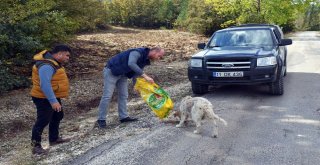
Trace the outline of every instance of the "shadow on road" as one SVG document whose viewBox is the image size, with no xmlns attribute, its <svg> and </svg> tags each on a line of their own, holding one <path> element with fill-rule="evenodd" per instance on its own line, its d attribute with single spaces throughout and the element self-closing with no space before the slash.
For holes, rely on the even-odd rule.
<svg viewBox="0 0 320 165">
<path fill-rule="evenodd" d="M 292 72 L 288 72 L 287 76 L 285 77 L 284 78 L 284 95 L 280 96 L 275 96 L 269 93 L 269 87 L 267 84 L 255 85 L 230 85 L 218 87 L 210 87 L 209 91 L 207 95 L 228 95 L 233 96 L 231 95 L 256 96 L 265 96 L 280 97 L 284 97 L 292 93 L 292 90 L 301 94 L 308 92 L 313 93 L 320 90 L 320 73 L 312 73 Z"/>
</svg>

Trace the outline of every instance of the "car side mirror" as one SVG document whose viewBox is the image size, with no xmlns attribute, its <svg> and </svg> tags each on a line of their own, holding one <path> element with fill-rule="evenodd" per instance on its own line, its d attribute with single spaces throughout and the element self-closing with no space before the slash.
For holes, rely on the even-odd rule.
<svg viewBox="0 0 320 165">
<path fill-rule="evenodd" d="M 198 43 L 198 49 L 204 49 L 206 45 L 205 43 Z"/>
<path fill-rule="evenodd" d="M 281 39 L 279 46 L 291 45 L 292 43 L 292 39 Z"/>
</svg>

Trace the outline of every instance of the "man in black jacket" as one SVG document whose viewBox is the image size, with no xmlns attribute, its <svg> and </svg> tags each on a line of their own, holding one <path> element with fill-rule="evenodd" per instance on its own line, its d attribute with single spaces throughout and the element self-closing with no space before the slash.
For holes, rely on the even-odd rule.
<svg viewBox="0 0 320 165">
<path fill-rule="evenodd" d="M 106 128 L 106 117 L 110 102 L 115 88 L 117 89 L 118 93 L 118 108 L 119 118 L 121 123 L 126 122 L 136 121 L 136 118 L 129 117 L 127 110 L 128 86 L 128 78 L 132 78 L 140 76 L 144 78 L 148 81 L 153 83 L 155 81 L 143 72 L 143 68 L 147 65 L 150 65 L 150 60 L 155 61 L 159 59 L 164 56 L 164 50 L 158 47 L 148 49 L 150 48 L 136 48 L 127 50 L 116 55 L 109 60 L 106 66 L 103 71 L 104 75 L 104 88 L 102 97 L 99 106 L 99 110 L 97 123 L 100 128 Z"/>
</svg>

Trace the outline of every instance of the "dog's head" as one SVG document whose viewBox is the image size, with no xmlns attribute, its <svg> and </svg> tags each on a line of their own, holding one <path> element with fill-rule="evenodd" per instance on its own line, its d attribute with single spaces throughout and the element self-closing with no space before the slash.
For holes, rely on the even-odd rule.
<svg viewBox="0 0 320 165">
<path fill-rule="evenodd" d="M 193 98 L 190 96 L 186 96 L 181 100 L 188 100 Z"/>
<path fill-rule="evenodd" d="M 173 113 L 173 117 L 176 118 L 180 118 L 180 111 L 174 111 Z"/>
<path fill-rule="evenodd" d="M 186 96 L 182 98 L 180 103 L 183 104 L 186 102 L 189 102 L 187 101 L 193 98 L 190 96 Z"/>
<path fill-rule="evenodd" d="M 175 124 L 180 121 L 180 114 L 178 110 L 172 109 L 174 110 L 171 110 L 168 116 L 162 120 L 162 122 L 167 123 Z"/>
<path fill-rule="evenodd" d="M 170 112 L 170 113 L 167 118 L 169 120 L 177 120 L 178 119 L 179 121 L 180 117 L 180 112 L 178 110 L 174 109 Z"/>
</svg>

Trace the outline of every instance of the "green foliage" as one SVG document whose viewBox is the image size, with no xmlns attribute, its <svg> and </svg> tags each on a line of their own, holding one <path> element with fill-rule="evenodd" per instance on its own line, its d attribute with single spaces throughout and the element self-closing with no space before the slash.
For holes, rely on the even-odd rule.
<svg viewBox="0 0 320 165">
<path fill-rule="evenodd" d="M 174 23 L 176 27 L 178 27 L 183 28 L 187 26 L 186 22 L 188 10 L 187 10 L 188 8 L 189 0 L 185 0 L 181 2 L 181 9 L 179 14 L 175 22 Z"/>
<path fill-rule="evenodd" d="M 109 8 L 109 14 L 111 18 L 112 23 L 118 24 L 126 26 L 130 26 L 149 27 L 153 27 L 153 24 L 158 21 L 155 18 L 155 13 L 156 13 L 153 9 L 153 5 L 157 5 L 161 2 L 158 0 L 134 0 L 130 1 L 124 0 L 114 0 L 109 3 L 108 2 Z"/>
<path fill-rule="evenodd" d="M 0 7 L 0 52 L 1 74 L 0 91 L 11 89 L 21 86 L 22 87 L 28 85 L 28 79 L 24 78 L 30 76 L 31 68 L 29 68 L 30 72 L 14 72 L 15 68 L 23 65 L 29 67 L 32 61 L 32 57 L 34 53 L 40 50 L 51 47 L 52 44 L 57 43 L 66 42 L 73 37 L 76 32 L 95 30 L 97 26 L 103 27 L 107 19 L 105 6 L 103 2 L 92 0 L 69 0 L 71 1 L 58 0 L 2 0 Z"/>
<path fill-rule="evenodd" d="M 181 8 L 180 5 L 183 0 L 129 0 L 131 1 L 125 0 L 113 0 L 107 3 L 108 14 L 108 18 L 110 18 L 110 23 L 114 24 L 126 26 L 133 26 L 151 28 L 159 28 L 163 26 L 167 28 L 172 28 L 174 22 L 178 16 Z"/>
<path fill-rule="evenodd" d="M 312 1 L 308 7 L 307 5 L 305 17 L 304 27 L 309 30 L 320 30 L 320 2 L 318 1 Z"/>
<path fill-rule="evenodd" d="M 190 31 L 196 33 L 210 35 L 215 31 L 224 27 L 226 27 L 231 24 L 234 24 L 234 21 L 230 20 L 232 13 L 222 12 L 216 9 L 223 9 L 222 6 L 229 6 L 224 2 L 226 1 L 219 2 L 221 1 L 196 0 L 189 0 L 184 4 L 185 6 L 184 8 L 181 12 L 176 22 L 175 23 L 176 27 Z"/>
<path fill-rule="evenodd" d="M 0 93 L 4 91 L 6 91 L 11 90 L 16 88 L 27 87 L 30 85 L 30 81 L 28 78 L 21 76 L 11 74 L 11 73 L 8 67 L 3 66 L 5 65 L 0 65 Z"/>
<path fill-rule="evenodd" d="M 219 29 L 235 25 L 250 23 L 258 23 L 277 24 L 281 26 L 285 32 L 292 31 L 296 28 L 297 25 L 306 29 L 311 29 L 315 30 L 320 29 L 320 4 L 319 0 L 267 0 L 222 0 L 202 0 L 198 1 L 192 0 L 185 0 L 181 5 L 183 7 L 175 23 L 176 27 L 194 32 L 209 34 Z M 301 23 L 297 23 L 298 20 Z"/>
<path fill-rule="evenodd" d="M 157 16 L 160 24 L 165 27 L 171 29 L 169 28 L 173 28 L 173 24 L 177 18 L 179 14 L 182 7 L 180 7 L 180 3 L 183 3 L 183 0 L 167 0 L 163 0 L 158 11 Z M 184 0 L 185 1 L 187 0 Z"/>
<path fill-rule="evenodd" d="M 56 0 L 56 5 L 53 9 L 64 13 L 65 17 L 69 19 L 68 20 L 72 22 L 72 26 L 75 27 L 77 32 L 90 31 L 94 31 L 97 27 L 101 27 L 106 26 L 106 23 L 108 19 L 107 14 L 107 10 L 106 5 L 100 1 L 94 0 Z"/>
<path fill-rule="evenodd" d="M 187 19 L 185 20 L 187 25 L 187 29 L 192 32 L 196 33 L 200 33 L 202 34 L 207 33 L 208 30 L 212 24 L 214 19 L 211 16 L 213 15 L 212 8 L 209 6 L 203 1 L 193 0 L 189 0 L 189 3 L 187 11 Z"/>
</svg>

